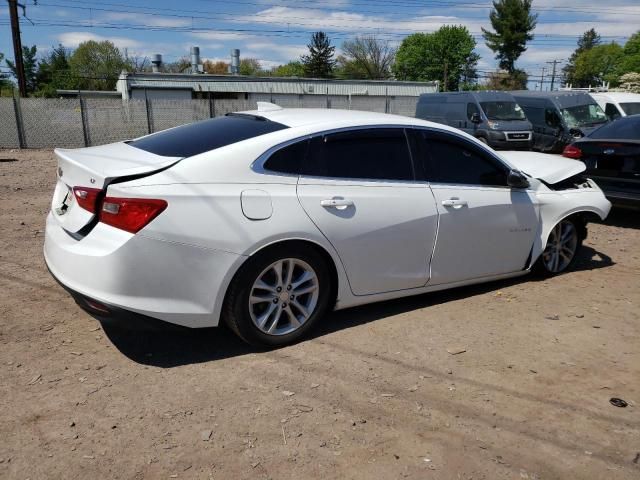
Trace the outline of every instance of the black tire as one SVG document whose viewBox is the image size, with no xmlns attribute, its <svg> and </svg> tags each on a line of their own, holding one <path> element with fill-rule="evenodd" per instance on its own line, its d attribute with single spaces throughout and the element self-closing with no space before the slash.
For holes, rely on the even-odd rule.
<svg viewBox="0 0 640 480">
<path fill-rule="evenodd" d="M 484 137 L 476 137 L 478 140 L 486 145 L 489 145 L 488 140 Z"/>
<path fill-rule="evenodd" d="M 228 289 L 222 313 L 222 319 L 240 338 L 251 345 L 263 347 L 278 347 L 292 344 L 304 337 L 319 319 L 325 315 L 335 297 L 334 288 L 329 268 L 324 257 L 313 248 L 298 244 L 284 244 L 266 248 L 248 259 L 241 267 L 234 277 Z M 249 299 L 254 283 L 265 270 L 275 262 L 287 259 L 297 259 L 311 266 L 316 275 L 318 287 L 318 294 L 314 309 L 304 323 L 292 332 L 276 335 L 263 332 L 253 321 L 249 306 Z"/>
<path fill-rule="evenodd" d="M 583 240 L 586 236 L 586 229 L 585 222 L 578 216 L 565 218 L 556 224 L 550 233 L 543 251 L 531 270 L 540 277 L 549 277 L 561 274 L 571 269 L 579 255 Z M 550 261 L 546 261 L 549 257 L 545 257 L 545 253 L 554 241 L 554 230 L 560 225 L 561 229 L 566 225 L 571 225 L 575 234 L 575 246 L 573 249 L 573 254 L 567 263 L 562 265 L 561 268 L 554 269 L 549 265 Z"/>
</svg>

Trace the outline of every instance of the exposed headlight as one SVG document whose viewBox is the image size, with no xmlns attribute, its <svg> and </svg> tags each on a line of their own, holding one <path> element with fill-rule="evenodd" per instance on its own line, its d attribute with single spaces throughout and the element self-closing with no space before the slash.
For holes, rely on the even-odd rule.
<svg viewBox="0 0 640 480">
<path fill-rule="evenodd" d="M 499 123 L 497 122 L 492 121 L 488 121 L 487 123 L 490 129 L 495 129 L 499 128 Z"/>
</svg>

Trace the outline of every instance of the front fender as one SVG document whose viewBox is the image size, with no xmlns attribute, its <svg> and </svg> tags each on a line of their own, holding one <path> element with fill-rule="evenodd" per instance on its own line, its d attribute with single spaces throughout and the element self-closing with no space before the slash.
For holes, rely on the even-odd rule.
<svg viewBox="0 0 640 480">
<path fill-rule="evenodd" d="M 551 229 L 564 219 L 577 214 L 592 214 L 603 220 L 607 217 L 611 208 L 611 204 L 594 182 L 590 181 L 591 188 L 580 188 L 558 191 L 552 191 L 537 193 L 540 204 L 540 225 L 539 234 L 536 238 L 532 249 L 531 264 L 532 266 L 545 248 Z"/>
</svg>

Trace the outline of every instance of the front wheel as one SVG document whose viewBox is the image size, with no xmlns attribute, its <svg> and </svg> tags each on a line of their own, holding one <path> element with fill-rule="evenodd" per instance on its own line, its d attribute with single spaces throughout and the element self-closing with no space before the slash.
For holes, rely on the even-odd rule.
<svg viewBox="0 0 640 480">
<path fill-rule="evenodd" d="M 253 345 L 274 347 L 290 344 L 301 338 L 328 309 L 332 293 L 329 270 L 324 259 L 314 249 L 288 245 L 268 249 L 249 259 L 241 268 L 230 285 L 224 308 L 224 320 L 242 339 Z"/>
<path fill-rule="evenodd" d="M 553 227 L 550 233 L 544 250 L 537 263 L 537 270 L 542 273 L 548 275 L 553 275 L 561 273 L 567 270 L 574 262 L 578 252 L 582 244 L 581 228 L 584 228 L 574 219 L 568 218 L 561 221 Z"/>
</svg>

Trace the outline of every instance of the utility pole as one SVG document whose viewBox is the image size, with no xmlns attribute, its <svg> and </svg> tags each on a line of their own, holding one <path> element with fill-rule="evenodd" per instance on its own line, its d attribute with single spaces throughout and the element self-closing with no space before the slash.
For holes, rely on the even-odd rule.
<svg viewBox="0 0 640 480">
<path fill-rule="evenodd" d="M 540 86 L 540 91 L 543 91 L 544 78 L 545 74 L 546 67 L 542 67 L 541 79 Z"/>
<path fill-rule="evenodd" d="M 554 59 L 553 61 L 547 62 L 545 63 L 551 64 L 553 65 L 552 72 L 552 76 L 551 80 L 550 91 L 553 91 L 554 84 L 555 82 L 556 72 L 556 68 L 557 64 L 562 60 L 560 59 Z"/>
<path fill-rule="evenodd" d="M 449 61 L 445 60 L 444 65 L 444 80 L 443 91 L 447 92 L 447 83 L 448 77 L 447 79 L 448 69 L 448 62 Z"/>
<path fill-rule="evenodd" d="M 19 26 L 19 21 L 17 8 L 19 6 L 16 0 L 8 0 L 10 15 L 14 52 L 16 73 L 18 81 L 19 91 L 21 97 L 26 97 L 27 94 L 26 89 L 26 82 L 24 69 L 22 49 Z M 24 6 L 20 5 L 23 8 L 24 10 Z"/>
</svg>

